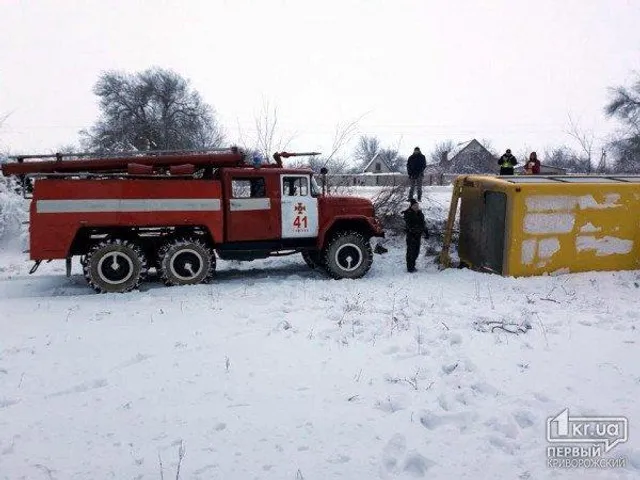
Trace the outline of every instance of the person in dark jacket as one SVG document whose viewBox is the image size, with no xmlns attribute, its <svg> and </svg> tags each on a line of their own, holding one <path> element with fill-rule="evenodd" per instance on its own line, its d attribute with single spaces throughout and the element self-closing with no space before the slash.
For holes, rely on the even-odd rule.
<svg viewBox="0 0 640 480">
<path fill-rule="evenodd" d="M 426 157 L 421 152 L 419 147 L 415 147 L 414 152 L 408 157 L 407 164 L 407 173 L 409 177 L 410 184 L 410 188 L 408 197 L 409 201 L 413 199 L 414 189 L 417 189 L 418 201 L 421 201 L 423 177 L 426 166 Z"/>
<path fill-rule="evenodd" d="M 536 175 L 540 173 L 540 166 L 541 164 L 537 157 L 537 156 L 536 152 L 531 152 L 529 159 L 526 165 L 525 169 L 530 170 L 532 174 Z"/>
<path fill-rule="evenodd" d="M 514 168 L 518 163 L 516 159 L 512 154 L 510 149 L 507 149 L 504 155 L 502 155 L 498 161 L 498 165 L 500 166 L 500 175 L 514 175 Z"/>
<path fill-rule="evenodd" d="M 420 250 L 421 238 L 424 234 L 428 239 L 428 235 L 424 215 L 420 209 L 418 203 L 415 199 L 411 199 L 409 208 L 402 212 L 406 226 L 406 240 L 407 244 L 406 257 L 406 266 L 408 272 L 416 272 L 415 266 Z"/>
</svg>

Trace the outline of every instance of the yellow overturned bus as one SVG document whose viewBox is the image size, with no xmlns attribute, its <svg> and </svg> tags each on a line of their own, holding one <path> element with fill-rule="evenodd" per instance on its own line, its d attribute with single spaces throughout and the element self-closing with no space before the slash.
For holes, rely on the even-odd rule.
<svg viewBox="0 0 640 480">
<path fill-rule="evenodd" d="M 456 178 L 440 262 L 445 267 L 450 265 L 449 250 L 459 202 L 460 208 L 458 252 L 461 264 L 477 270 L 497 273 L 506 276 L 527 276 L 601 270 L 634 270 L 640 268 L 640 176 L 598 176 L 554 175 L 498 176 L 467 175 Z"/>
</svg>

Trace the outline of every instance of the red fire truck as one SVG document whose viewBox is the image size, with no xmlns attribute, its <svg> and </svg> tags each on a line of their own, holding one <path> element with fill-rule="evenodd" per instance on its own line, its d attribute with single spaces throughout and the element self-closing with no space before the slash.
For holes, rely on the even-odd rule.
<svg viewBox="0 0 640 480">
<path fill-rule="evenodd" d="M 198 151 L 128 152 L 115 156 L 96 156 L 91 154 L 18 156 L 2 166 L 3 175 L 14 175 L 33 186 L 29 225 L 30 259 L 35 261 L 32 274 L 43 260 L 65 259 L 69 277 L 72 257 L 79 256 L 87 283 L 98 292 L 125 292 L 136 288 L 152 268 L 167 285 L 187 285 L 208 281 L 215 271 L 216 259 L 249 261 L 270 256 L 300 253 L 311 268 L 324 268 L 332 278 L 360 278 L 369 271 L 373 259 L 370 238 L 385 236 L 376 219 L 371 201 L 362 198 L 329 196 L 319 186 L 311 169 L 283 167 L 282 158 L 307 154 L 275 153 L 273 163 L 254 164 L 246 153 L 234 146 L 229 149 Z"/>
</svg>

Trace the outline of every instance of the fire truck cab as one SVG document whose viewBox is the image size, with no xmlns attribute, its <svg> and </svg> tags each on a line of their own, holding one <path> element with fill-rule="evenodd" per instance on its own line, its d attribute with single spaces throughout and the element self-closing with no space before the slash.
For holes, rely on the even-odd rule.
<svg viewBox="0 0 640 480">
<path fill-rule="evenodd" d="M 249 163 L 244 152 L 234 148 L 221 151 L 131 153 L 117 157 L 84 158 L 78 153 L 73 160 L 59 157 L 49 162 L 39 155 L 16 157 L 17 161 L 2 166 L 4 175 L 16 175 L 23 180 L 33 178 L 33 195 L 30 210 L 30 258 L 36 262 L 32 273 L 43 260 L 65 259 L 69 276 L 72 257 L 79 256 L 87 283 L 98 292 L 125 292 L 137 287 L 150 270 L 155 270 L 166 285 L 189 285 L 208 281 L 215 272 L 216 259 L 248 261 L 269 256 L 300 253 L 309 267 L 324 269 L 333 278 L 360 278 L 368 272 L 374 259 L 369 238 L 385 235 L 376 219 L 372 201 L 363 198 L 328 196 L 319 186 L 312 170 L 283 167 L 281 159 L 295 154 L 274 154 L 275 163 L 257 165 Z"/>
</svg>

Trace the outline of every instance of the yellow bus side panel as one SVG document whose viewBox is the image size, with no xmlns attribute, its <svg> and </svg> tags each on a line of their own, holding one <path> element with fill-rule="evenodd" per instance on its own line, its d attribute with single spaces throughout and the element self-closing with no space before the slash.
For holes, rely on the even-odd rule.
<svg viewBox="0 0 640 480">
<path fill-rule="evenodd" d="M 507 218 L 507 232 L 504 274 L 514 276 L 540 275 L 546 273 L 576 272 L 599 270 L 627 270 L 640 268 L 640 184 L 591 185 L 587 184 L 544 184 L 522 186 L 521 191 L 512 191 L 511 211 Z"/>
</svg>

